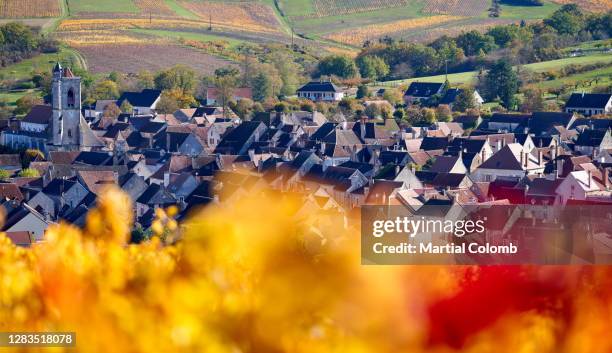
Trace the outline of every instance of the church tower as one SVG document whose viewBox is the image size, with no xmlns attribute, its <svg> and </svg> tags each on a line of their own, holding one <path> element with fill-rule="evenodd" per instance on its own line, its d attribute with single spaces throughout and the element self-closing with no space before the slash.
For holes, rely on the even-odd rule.
<svg viewBox="0 0 612 353">
<path fill-rule="evenodd" d="M 67 150 L 78 149 L 80 142 L 81 106 L 81 81 L 80 77 L 75 77 L 69 68 L 63 68 L 58 62 L 53 70 L 52 89 L 52 103 L 53 115 L 52 128 L 50 132 L 52 135 L 50 140 L 54 146 L 61 146 Z"/>
</svg>

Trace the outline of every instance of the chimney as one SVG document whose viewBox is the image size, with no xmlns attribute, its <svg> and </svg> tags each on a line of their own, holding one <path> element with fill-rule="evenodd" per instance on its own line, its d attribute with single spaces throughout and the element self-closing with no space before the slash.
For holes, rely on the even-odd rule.
<svg viewBox="0 0 612 353">
<path fill-rule="evenodd" d="M 560 178 L 562 177 L 563 173 L 564 159 L 558 159 L 557 162 L 557 177 Z"/>
<path fill-rule="evenodd" d="M 593 171 L 589 170 L 587 172 L 587 184 L 588 188 L 591 188 L 591 186 L 592 172 Z"/>
<path fill-rule="evenodd" d="M 543 155 L 542 151 L 540 150 L 538 150 L 538 165 L 540 166 L 542 165 Z"/>
<path fill-rule="evenodd" d="M 360 123 L 360 136 L 362 140 L 365 140 L 366 130 L 366 123 L 364 118 L 363 117 Z"/>
<path fill-rule="evenodd" d="M 502 146 L 502 144 L 501 139 L 498 139 L 497 142 L 497 150 L 496 152 L 501 150 Z"/>
<path fill-rule="evenodd" d="M 400 166 L 398 165 L 396 165 L 395 170 L 395 176 L 399 175 L 400 171 Z"/>
<path fill-rule="evenodd" d="M 169 171 L 165 171 L 167 172 L 164 172 L 164 178 L 163 182 L 165 188 L 166 187 L 169 185 L 170 174 Z"/>
<path fill-rule="evenodd" d="M 529 157 L 529 153 L 527 152 L 523 152 L 525 153 L 524 164 L 525 168 L 529 167 L 528 166 Z"/>
<path fill-rule="evenodd" d="M 520 165 L 523 166 L 524 162 L 524 154 L 522 150 L 520 152 Z"/>
<path fill-rule="evenodd" d="M 610 188 L 609 175 L 609 168 L 604 168 L 602 175 L 603 175 L 603 184 L 605 189 L 607 190 Z"/>
</svg>

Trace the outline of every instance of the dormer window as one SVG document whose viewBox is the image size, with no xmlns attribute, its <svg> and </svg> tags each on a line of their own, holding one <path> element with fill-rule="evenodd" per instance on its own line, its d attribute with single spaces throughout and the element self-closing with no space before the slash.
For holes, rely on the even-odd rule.
<svg viewBox="0 0 612 353">
<path fill-rule="evenodd" d="M 70 108 L 74 108 L 75 106 L 75 95 L 73 90 L 72 88 L 68 90 L 67 97 L 67 107 Z"/>
</svg>

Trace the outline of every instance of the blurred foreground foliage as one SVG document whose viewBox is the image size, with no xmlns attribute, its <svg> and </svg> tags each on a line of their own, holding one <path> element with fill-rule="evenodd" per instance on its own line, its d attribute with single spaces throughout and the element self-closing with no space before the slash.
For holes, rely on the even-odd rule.
<svg viewBox="0 0 612 353">
<path fill-rule="evenodd" d="M 4 236 L 0 234 L 0 331 L 77 331 L 77 352 L 459 352 L 612 352 L 612 341 L 607 333 L 612 322 L 612 282 L 608 268 L 516 267 L 360 266 L 359 238 L 355 231 L 342 228 L 344 221 L 309 212 L 299 212 L 302 200 L 269 196 L 253 197 L 225 207 L 214 206 L 198 213 L 180 227 L 181 241 L 169 241 L 156 236 L 140 244 L 127 244 L 132 226 L 132 210 L 128 197 L 117 189 L 110 189 L 100 198 L 98 207 L 89 214 L 84 231 L 63 223 L 48 230 L 47 241 L 26 249 L 16 247 Z M 159 211 L 155 233 L 175 229 L 170 212 Z M 60 352 L 64 349 L 23 349 L 10 352 Z"/>
</svg>

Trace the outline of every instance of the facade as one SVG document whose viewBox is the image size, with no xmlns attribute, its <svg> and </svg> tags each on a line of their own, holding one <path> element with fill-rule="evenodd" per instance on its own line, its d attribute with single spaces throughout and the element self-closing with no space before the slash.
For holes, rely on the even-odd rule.
<svg viewBox="0 0 612 353">
<path fill-rule="evenodd" d="M 315 101 L 339 101 L 343 99 L 346 94 L 331 82 L 315 82 L 310 82 L 297 90 L 297 94 L 299 98 L 309 99 Z"/>
<path fill-rule="evenodd" d="M 575 112 L 587 116 L 606 114 L 612 113 L 612 94 L 573 93 L 568 100 L 565 107 L 565 112 L 571 113 Z"/>
</svg>

